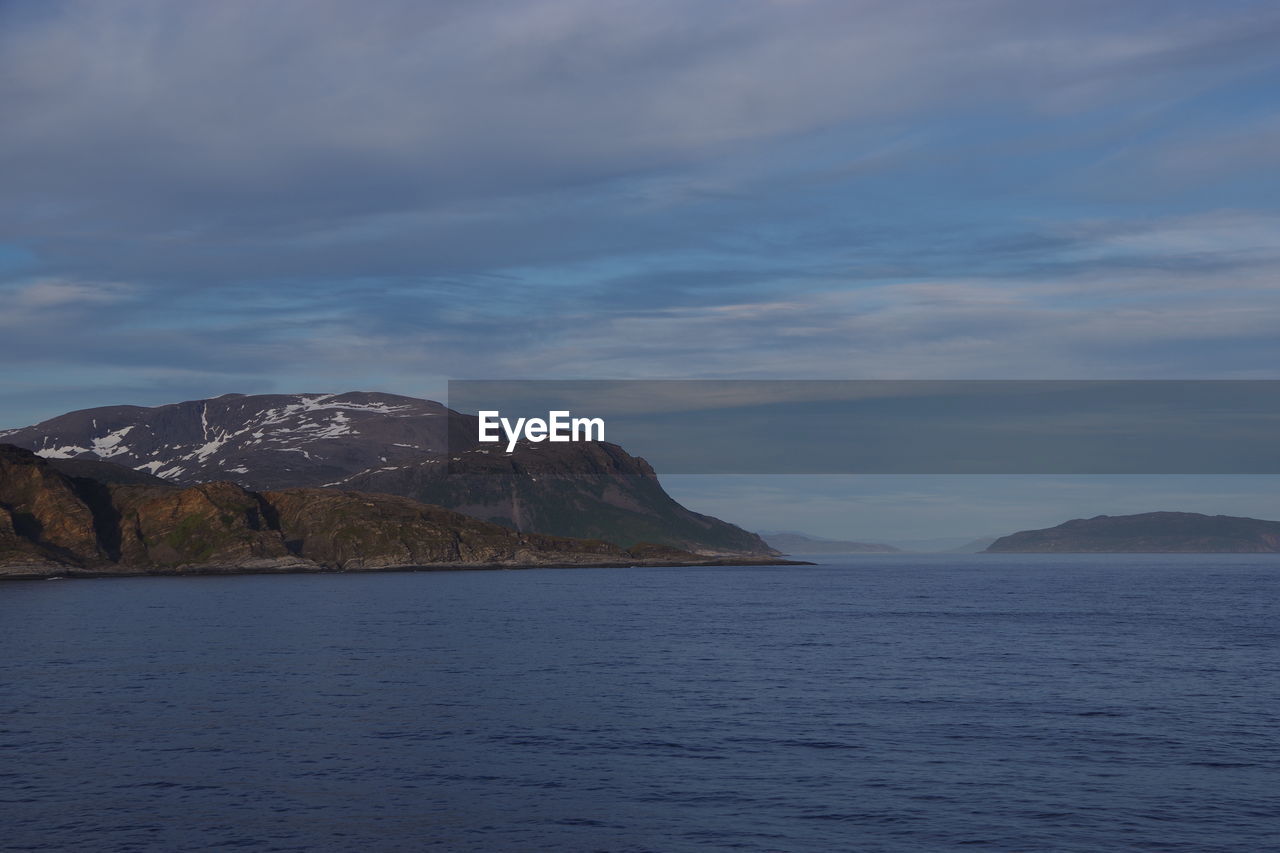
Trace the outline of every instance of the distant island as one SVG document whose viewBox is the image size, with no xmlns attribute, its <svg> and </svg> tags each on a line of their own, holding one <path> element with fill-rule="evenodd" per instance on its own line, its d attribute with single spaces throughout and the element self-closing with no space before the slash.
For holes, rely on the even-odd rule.
<svg viewBox="0 0 1280 853">
<path fill-rule="evenodd" d="M 407 569 L 662 565 L 785 564 L 791 562 L 763 556 L 710 557 L 663 545 L 639 544 L 626 548 L 605 541 L 527 533 L 399 496 L 326 488 L 295 488 L 255 492 L 225 480 L 180 486 L 135 470 L 96 460 L 49 460 L 14 445 L 0 444 L 0 578 L 249 572 L 378 571 Z"/>
<path fill-rule="evenodd" d="M 985 550 L 992 553 L 1280 553 L 1280 522 L 1220 515 L 1214 516 L 1182 512 L 1152 512 L 1125 516 L 1098 516 L 1087 519 L 1075 519 L 1051 528 L 1023 531 L 999 538 Z"/>
<path fill-rule="evenodd" d="M 769 546 L 785 554 L 835 554 L 858 553 L 899 553 L 901 549 L 885 544 L 826 539 L 793 532 L 774 532 L 759 534 Z"/>
<path fill-rule="evenodd" d="M 890 544 L 904 552 L 925 553 L 977 553 L 983 551 L 998 537 L 993 535 L 981 537 L 937 537 L 925 539 L 899 540 L 893 540 Z"/>
</svg>

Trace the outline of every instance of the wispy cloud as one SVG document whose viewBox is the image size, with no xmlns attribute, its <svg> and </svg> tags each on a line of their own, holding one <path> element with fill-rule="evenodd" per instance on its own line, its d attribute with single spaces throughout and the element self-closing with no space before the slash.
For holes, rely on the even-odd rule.
<svg viewBox="0 0 1280 853">
<path fill-rule="evenodd" d="M 1258 3 L 1085 2 L 1053 7 L 1014 0 L 691 4 L 674 0 L 483 0 L 464 4 L 410 0 L 172 3 L 153 0 L 0 4 L 0 224 L 15 264 L 0 267 L 8 307 L 0 355 L 69 389 L 63 402 L 29 407 L 35 415 L 95 400 L 80 377 L 95 369 L 189 377 L 192 389 L 238 390 L 264 380 L 289 390 L 329 377 L 416 392 L 440 388 L 446 375 L 774 376 L 1262 376 L 1276 365 L 1278 173 L 1274 166 L 1277 10 Z M 137 387 L 113 377 L 100 387 Z"/>
<path fill-rule="evenodd" d="M 66 307 L 80 307 L 115 303 L 129 298 L 135 291 L 130 285 L 116 282 L 95 282 L 60 279 L 40 279 L 35 281 L 21 282 L 3 288 L 11 307 L 24 312 L 41 311 Z M 12 321 L 16 315 L 11 313 L 9 317 Z"/>
</svg>

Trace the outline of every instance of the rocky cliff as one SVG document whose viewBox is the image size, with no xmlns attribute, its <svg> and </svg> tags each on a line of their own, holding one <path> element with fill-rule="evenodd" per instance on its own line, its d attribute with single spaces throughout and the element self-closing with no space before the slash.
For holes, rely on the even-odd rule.
<svg viewBox="0 0 1280 853">
<path fill-rule="evenodd" d="M 63 473 L 55 463 L 12 445 L 0 444 L 0 577 L 35 577 L 57 575 L 240 571 L 368 570 L 419 567 L 681 564 L 708 564 L 715 560 L 656 545 L 627 550 L 603 541 L 572 539 L 520 532 L 398 496 L 331 489 L 291 489 L 257 492 L 223 481 L 183 487 L 161 481 L 131 482 L 128 474 L 100 479 Z"/>
<path fill-rule="evenodd" d="M 489 445 L 454 451 L 447 460 L 427 459 L 414 464 L 365 471 L 340 481 L 343 487 L 408 496 L 423 502 L 447 506 L 465 514 L 516 529 L 569 537 L 602 539 L 627 547 L 643 542 L 660 543 L 708 555 L 777 554 L 759 537 L 732 524 L 688 510 L 666 494 L 649 463 L 610 443 L 564 444 L 521 444 L 511 454 Z"/>
</svg>

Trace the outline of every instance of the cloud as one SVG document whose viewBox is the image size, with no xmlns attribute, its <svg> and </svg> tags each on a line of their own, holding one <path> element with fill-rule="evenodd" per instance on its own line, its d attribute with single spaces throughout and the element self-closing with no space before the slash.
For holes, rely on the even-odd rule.
<svg viewBox="0 0 1280 853">
<path fill-rule="evenodd" d="M 1079 3 L 1057 8 L 1013 0 L 692 4 L 676 0 L 488 0 L 440 2 L 70 0 L 0 4 L 0 219 L 9 258 L 2 355 L 78 395 L 88 366 L 191 377 L 192 388 L 231 390 L 265 370 L 280 391 L 329 383 L 419 391 L 450 375 L 1006 377 L 1268 375 L 1274 360 L 1276 195 L 1264 141 L 1273 134 L 1271 81 L 1280 12 L 1256 3 Z"/>
<path fill-rule="evenodd" d="M 55 279 L 44 279 L 19 284 L 5 288 L 10 306 L 21 311 L 36 311 L 67 306 L 87 306 L 113 303 L 130 298 L 134 289 L 126 284 L 114 282 L 92 282 Z"/>
<path fill-rule="evenodd" d="M 0 103 L 10 120 L 0 150 L 7 163 L 4 194 L 34 214 L 34 233 L 92 233 L 221 241 L 320 234 L 372 218 L 527 196 L 705 164 L 741 148 L 847 124 L 891 122 L 930 109 L 1038 110 L 1066 98 L 1076 111 L 1146 93 L 1166 73 L 1216 64 L 1216 74 L 1249 65 L 1264 49 L 1240 36 L 1276 27 L 1276 18 L 1247 5 L 1216 10 L 1215 17 L 1122 15 L 1087 2 L 1067 16 L 1013 2 L 939 3 L 825 2 L 791 5 L 753 2 L 705 8 L 678 2 L 524 2 L 426 3 L 394 0 L 358 5 L 330 0 L 192 4 L 122 0 L 38 6 L 17 4 L 7 13 L 0 53 Z"/>
<path fill-rule="evenodd" d="M 775 266 L 689 270 L 652 260 L 642 275 L 628 267 L 610 279 L 599 264 L 557 268 L 568 284 L 542 281 L 543 269 L 501 276 L 349 281 L 318 286 L 306 280 L 261 288 L 252 283 L 191 292 L 53 279 L 14 283 L 3 355 L 12 361 L 143 369 L 157 365 L 221 377 L 225 391 L 266 367 L 279 390 L 347 385 L 440 391 L 446 376 L 653 378 L 1273 378 L 1280 351 L 1274 332 L 1280 321 L 1280 257 L 1266 244 L 1276 219 L 1228 211 L 1144 221 L 1088 221 L 1046 231 L 1032 260 L 986 277 L 866 278 L 819 254 Z"/>
</svg>

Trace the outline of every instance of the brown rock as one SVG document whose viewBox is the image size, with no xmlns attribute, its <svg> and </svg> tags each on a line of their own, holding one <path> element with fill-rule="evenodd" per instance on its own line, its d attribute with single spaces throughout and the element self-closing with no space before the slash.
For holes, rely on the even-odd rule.
<svg viewBox="0 0 1280 853">
<path fill-rule="evenodd" d="M 329 489 L 303 488 L 257 493 L 225 481 L 182 488 L 109 476 L 107 481 L 65 475 L 47 461 L 15 446 L 0 445 L 0 577 L 37 577 L 55 574 L 119 574 L 231 571 L 373 570 L 410 567 L 675 565 L 719 562 L 668 546 L 638 545 L 628 550 L 600 540 L 565 538 L 517 531 L 403 497 Z M 786 562 L 758 558 L 755 562 Z"/>
</svg>

